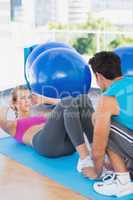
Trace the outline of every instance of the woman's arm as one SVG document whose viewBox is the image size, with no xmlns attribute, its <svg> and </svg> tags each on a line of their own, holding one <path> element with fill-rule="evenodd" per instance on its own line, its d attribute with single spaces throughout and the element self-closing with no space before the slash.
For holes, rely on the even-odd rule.
<svg viewBox="0 0 133 200">
<path fill-rule="evenodd" d="M 1 128 L 9 134 L 13 136 L 14 136 L 16 132 L 17 120 L 6 120 L 4 114 L 3 115 L 4 111 L 4 108 L 0 108 L 0 128 Z"/>
<path fill-rule="evenodd" d="M 37 105 L 42 104 L 46 104 L 55 105 L 59 103 L 61 99 L 58 99 L 44 96 L 33 93 L 32 96 L 32 100 L 33 104 L 39 104 Z"/>
</svg>

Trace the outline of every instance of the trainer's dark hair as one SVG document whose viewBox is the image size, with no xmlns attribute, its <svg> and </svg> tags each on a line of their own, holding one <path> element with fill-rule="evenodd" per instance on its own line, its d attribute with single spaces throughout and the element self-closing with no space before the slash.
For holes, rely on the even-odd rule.
<svg viewBox="0 0 133 200">
<path fill-rule="evenodd" d="M 112 80 L 117 77 L 122 76 L 121 67 L 121 62 L 119 56 L 114 53 L 115 52 L 107 51 L 103 51 L 98 53 L 97 53 L 89 60 L 89 64 L 90 64 L 93 71 L 95 73 L 97 72 L 102 74 L 105 78 Z"/>
</svg>

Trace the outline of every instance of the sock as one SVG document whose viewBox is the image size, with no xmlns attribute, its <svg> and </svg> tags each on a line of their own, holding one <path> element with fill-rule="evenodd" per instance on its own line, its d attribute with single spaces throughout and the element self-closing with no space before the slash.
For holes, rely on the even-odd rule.
<svg viewBox="0 0 133 200">
<path fill-rule="evenodd" d="M 87 166 L 94 167 L 94 165 L 93 161 L 89 155 L 85 158 L 86 159 L 81 160 L 81 162 L 85 168 Z"/>
<path fill-rule="evenodd" d="M 116 171 L 115 175 L 116 174 L 121 184 L 127 184 L 131 182 L 131 180 L 129 172 L 120 172 L 122 173 L 118 172 L 118 174 Z"/>
</svg>

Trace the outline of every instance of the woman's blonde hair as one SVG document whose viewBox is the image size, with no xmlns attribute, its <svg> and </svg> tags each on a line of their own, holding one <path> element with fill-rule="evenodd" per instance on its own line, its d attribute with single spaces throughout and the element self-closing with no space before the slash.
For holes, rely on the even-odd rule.
<svg viewBox="0 0 133 200">
<path fill-rule="evenodd" d="M 21 85 L 16 87 L 11 91 L 11 107 L 15 112 L 16 118 L 18 118 L 18 110 L 16 106 L 15 107 L 15 103 L 17 102 L 18 95 L 18 92 L 24 90 L 30 90 L 25 86 Z"/>
</svg>

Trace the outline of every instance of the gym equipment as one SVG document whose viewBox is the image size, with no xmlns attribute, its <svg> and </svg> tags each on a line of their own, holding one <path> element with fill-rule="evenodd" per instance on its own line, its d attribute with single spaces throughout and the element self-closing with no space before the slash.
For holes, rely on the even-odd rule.
<svg viewBox="0 0 133 200">
<path fill-rule="evenodd" d="M 39 55 L 29 68 L 27 68 L 27 75 L 28 81 L 30 85 L 31 90 L 34 92 L 45 96 L 57 98 L 62 98 L 66 96 L 76 96 L 80 94 L 85 94 L 89 91 L 91 83 L 91 73 L 87 63 L 86 62 L 81 56 L 78 52 L 72 50 L 67 48 L 54 48 L 44 52 Z"/>
<path fill-rule="evenodd" d="M 49 49 L 56 48 L 62 48 L 60 47 L 64 48 L 68 48 L 73 50 L 75 49 L 70 46 L 70 45 L 60 42 L 46 42 L 48 43 L 41 44 L 35 47 L 29 56 L 28 56 L 26 65 L 30 65 L 31 66 L 35 59 L 43 52 Z"/>
<path fill-rule="evenodd" d="M 120 47 L 115 49 L 114 52 L 119 56 L 121 60 L 122 70 L 122 74 L 125 75 L 129 75 L 133 76 L 133 46 L 129 46 L 125 47 Z"/>
<path fill-rule="evenodd" d="M 25 62 L 24 60 L 25 65 L 24 67 L 25 79 L 28 86 L 30 88 L 28 80 L 28 76 L 27 78 L 28 75 L 27 70 L 29 70 L 29 69 L 32 64 L 41 53 L 47 51 L 49 49 L 56 48 L 60 48 L 60 47 L 64 48 L 68 48 L 74 50 L 75 50 L 74 48 L 69 45 L 62 42 L 56 42 L 52 41 L 54 42 L 48 42 L 43 44 L 31 46 L 31 47 L 25 49 L 24 52 Z"/>
</svg>

